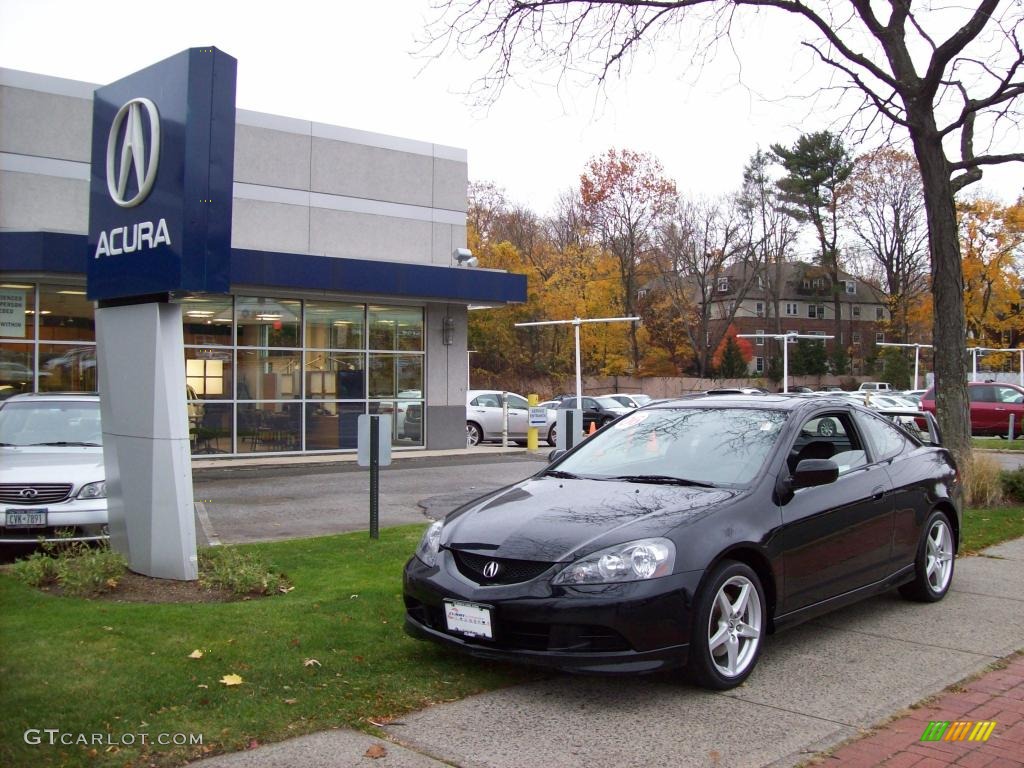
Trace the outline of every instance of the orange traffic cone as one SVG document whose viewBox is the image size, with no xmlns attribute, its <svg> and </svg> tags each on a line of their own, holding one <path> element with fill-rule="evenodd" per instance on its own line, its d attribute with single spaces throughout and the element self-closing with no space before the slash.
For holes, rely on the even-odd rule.
<svg viewBox="0 0 1024 768">
<path fill-rule="evenodd" d="M 591 422 L 591 424 L 588 432 L 588 436 L 593 434 L 597 432 L 597 427 L 596 422 Z"/>
</svg>

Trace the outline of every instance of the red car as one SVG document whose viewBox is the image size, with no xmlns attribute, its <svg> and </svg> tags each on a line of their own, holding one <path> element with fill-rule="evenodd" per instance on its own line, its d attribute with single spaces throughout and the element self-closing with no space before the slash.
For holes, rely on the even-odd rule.
<svg viewBox="0 0 1024 768">
<path fill-rule="evenodd" d="M 1014 414 L 1014 430 L 1015 436 L 1024 432 L 1024 388 L 1017 385 L 997 382 L 970 382 L 968 386 L 972 435 L 1007 435 L 1009 430 L 1010 415 Z M 927 412 L 936 413 L 934 386 L 927 390 L 921 400 L 921 409 Z"/>
</svg>

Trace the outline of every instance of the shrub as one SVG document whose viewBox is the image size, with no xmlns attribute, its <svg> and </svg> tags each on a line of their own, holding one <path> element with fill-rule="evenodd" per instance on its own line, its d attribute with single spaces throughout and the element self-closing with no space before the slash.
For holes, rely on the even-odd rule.
<svg viewBox="0 0 1024 768">
<path fill-rule="evenodd" d="M 985 454 L 975 453 L 967 473 L 966 484 L 964 490 L 964 504 L 969 507 L 989 507 L 999 505 L 1003 500 L 1003 486 L 1001 480 L 1001 467 L 995 459 Z"/>
<path fill-rule="evenodd" d="M 106 542 L 91 546 L 85 542 L 59 541 L 41 543 L 41 550 L 15 563 L 13 570 L 15 577 L 29 586 L 38 587 L 55 584 L 61 587 L 65 594 L 78 597 L 87 597 L 96 595 L 114 588 L 128 567 L 125 558 L 119 553 L 112 551 Z"/>
<path fill-rule="evenodd" d="M 1009 500 L 1020 503 L 1024 501 L 1024 467 L 1019 467 L 1015 470 L 1003 470 L 1000 477 L 1003 492 Z"/>
<path fill-rule="evenodd" d="M 286 577 L 272 571 L 259 555 L 253 552 L 245 552 L 234 547 L 213 547 L 200 550 L 198 554 L 199 580 L 204 587 L 226 589 L 237 595 L 262 595 L 271 594 L 287 589 L 288 581 Z"/>
</svg>

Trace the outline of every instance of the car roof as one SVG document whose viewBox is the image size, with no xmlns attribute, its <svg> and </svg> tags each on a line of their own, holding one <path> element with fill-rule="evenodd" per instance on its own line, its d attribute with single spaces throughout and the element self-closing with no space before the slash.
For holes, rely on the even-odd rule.
<svg viewBox="0 0 1024 768">
<path fill-rule="evenodd" d="M 783 410 L 795 410 L 808 405 L 827 405 L 842 406 L 857 405 L 850 398 L 819 393 L 774 393 L 756 395 L 740 394 L 697 394 L 680 398 L 657 401 L 646 406 L 644 409 L 688 407 L 698 406 L 767 408 Z"/>
</svg>

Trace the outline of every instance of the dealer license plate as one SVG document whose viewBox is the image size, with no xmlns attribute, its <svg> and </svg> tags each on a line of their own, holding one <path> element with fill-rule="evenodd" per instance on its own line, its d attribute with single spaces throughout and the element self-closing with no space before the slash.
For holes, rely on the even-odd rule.
<svg viewBox="0 0 1024 768">
<path fill-rule="evenodd" d="M 47 523 L 47 510 L 43 509 L 41 510 L 6 510 L 5 517 L 5 526 L 9 528 L 33 528 L 46 527 Z"/>
<path fill-rule="evenodd" d="M 449 631 L 456 632 L 468 636 L 492 639 L 491 609 L 486 606 L 465 602 L 446 600 L 445 605 L 446 624 Z"/>
</svg>

